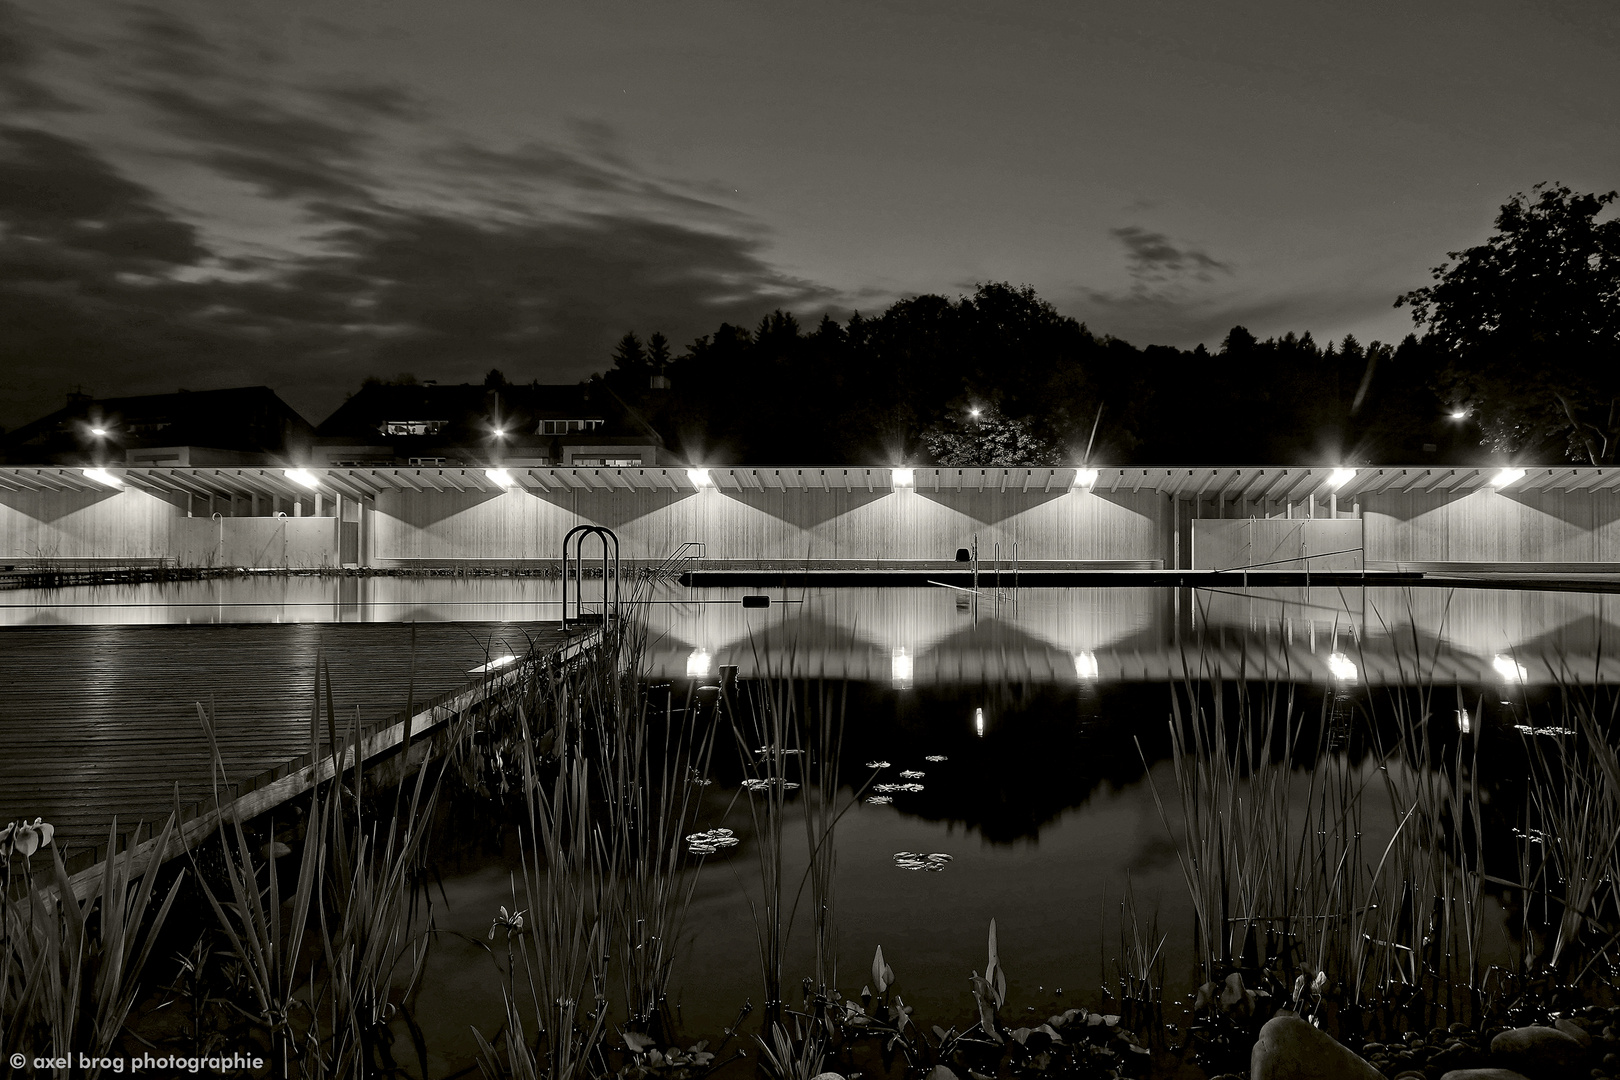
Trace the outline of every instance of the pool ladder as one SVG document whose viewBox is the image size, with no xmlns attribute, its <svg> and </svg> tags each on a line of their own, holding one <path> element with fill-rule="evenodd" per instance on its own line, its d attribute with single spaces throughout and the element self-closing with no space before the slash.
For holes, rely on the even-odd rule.
<svg viewBox="0 0 1620 1080">
<path fill-rule="evenodd" d="M 570 623 L 569 582 L 574 581 L 574 621 L 579 623 L 616 621 L 620 614 L 620 567 L 619 542 L 612 530 L 597 525 L 579 525 L 570 530 L 563 539 L 563 581 L 562 628 L 566 631 Z M 587 536 L 596 536 L 602 544 L 601 568 L 603 584 L 602 609 L 599 613 L 586 613 L 583 603 L 583 547 Z M 610 554 L 612 593 L 609 602 Z"/>
</svg>

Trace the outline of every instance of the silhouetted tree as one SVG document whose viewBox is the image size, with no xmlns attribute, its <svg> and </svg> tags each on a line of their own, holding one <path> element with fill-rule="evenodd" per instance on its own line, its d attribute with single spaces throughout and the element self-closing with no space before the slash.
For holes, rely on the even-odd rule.
<svg viewBox="0 0 1620 1080">
<path fill-rule="evenodd" d="M 1487 243 L 1447 255 L 1451 261 L 1433 269 L 1434 284 L 1399 296 L 1395 306 L 1410 306 L 1415 324 L 1426 329 L 1425 341 L 1443 350 L 1447 361 L 1438 386 L 1454 406 L 1470 409 L 1477 417 L 1487 444 L 1502 452 L 1529 450 L 1548 439 L 1572 459 L 1612 464 L 1620 447 L 1620 220 L 1596 221 L 1617 194 L 1577 194 L 1562 185 L 1541 184 L 1503 204 Z"/>
</svg>

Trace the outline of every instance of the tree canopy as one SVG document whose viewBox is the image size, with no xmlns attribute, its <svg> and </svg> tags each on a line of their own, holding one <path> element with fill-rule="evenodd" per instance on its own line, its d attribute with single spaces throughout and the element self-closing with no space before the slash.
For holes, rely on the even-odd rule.
<svg viewBox="0 0 1620 1080">
<path fill-rule="evenodd" d="M 1450 261 L 1433 269 L 1434 284 L 1399 296 L 1396 306 L 1410 306 L 1415 323 L 1427 330 L 1425 341 L 1442 351 L 1445 363 L 1437 386 L 1454 407 L 1477 417 L 1487 444 L 1500 452 L 1532 451 L 1547 443 L 1571 459 L 1597 464 L 1613 464 L 1620 447 L 1620 220 L 1597 221 L 1617 193 L 1577 194 L 1563 185 L 1543 184 L 1506 202 L 1495 221 L 1495 232 L 1484 244 L 1448 254 Z"/>
</svg>

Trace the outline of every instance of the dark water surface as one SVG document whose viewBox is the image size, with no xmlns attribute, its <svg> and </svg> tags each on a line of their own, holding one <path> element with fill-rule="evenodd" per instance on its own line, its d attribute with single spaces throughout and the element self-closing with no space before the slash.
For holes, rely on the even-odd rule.
<svg viewBox="0 0 1620 1080">
<path fill-rule="evenodd" d="M 1144 924 L 1156 917 L 1172 993 L 1192 988 L 1192 912 L 1175 846 L 1153 789 L 1179 829 L 1167 730 L 1179 676 L 1188 670 L 1294 689 L 1302 716 L 1376 712 L 1415 685 L 1431 689 L 1437 736 L 1448 754 L 1460 738 L 1479 740 L 1482 764 L 1508 792 L 1522 771 L 1524 727 L 1551 716 L 1561 686 L 1617 683 L 1620 597 L 1563 593 L 1403 590 L 1229 592 L 1098 589 L 986 591 L 975 597 L 942 589 L 772 591 L 769 608 L 742 608 L 742 590 L 689 591 L 665 584 L 646 603 L 648 683 L 677 710 L 726 666 L 736 666 L 745 695 L 767 678 L 805 681 L 834 693 L 844 722 L 840 801 L 862 798 L 838 824 L 834 899 L 839 938 L 839 990 L 854 995 L 868 979 L 873 949 L 881 945 L 901 993 L 925 1023 L 960 1023 L 969 1019 L 968 973 L 984 970 L 987 924 L 995 918 L 1012 1013 L 1101 1004 L 1121 950 L 1122 899 L 1128 886 Z M 437 579 L 292 577 L 0 593 L 0 623 L 508 620 L 557 617 L 561 583 L 532 579 Z M 762 1001 L 757 935 L 760 870 L 736 747 L 718 746 L 697 829 L 731 827 L 742 841 L 687 872 L 694 888 L 670 997 L 687 1039 L 716 1038 L 745 1001 Z M 476 1054 L 473 1025 L 490 1035 L 501 1025 L 499 977 L 484 943 L 497 909 L 526 906 L 511 884 L 519 865 L 515 831 L 480 827 L 458 836 L 452 828 L 436 859 L 444 891 L 434 890 L 439 929 L 419 1010 L 437 1075 L 466 1066 Z M 790 1003 L 812 968 L 808 910 L 799 914 L 786 972 Z M 796 886 L 806 861 L 801 799 L 789 800 L 787 880 Z M 1490 956 L 1510 957 L 1512 940 L 1493 901 L 1488 914 Z M 1336 766 L 1372 779 L 1378 760 L 1352 741 Z M 939 873 L 901 868 L 897 851 L 952 856 Z M 872 804 L 873 783 L 921 784 Z M 1390 821 L 1367 821 L 1370 846 L 1389 836 Z M 1458 731 L 1457 703 L 1469 712 L 1468 733 Z"/>
</svg>

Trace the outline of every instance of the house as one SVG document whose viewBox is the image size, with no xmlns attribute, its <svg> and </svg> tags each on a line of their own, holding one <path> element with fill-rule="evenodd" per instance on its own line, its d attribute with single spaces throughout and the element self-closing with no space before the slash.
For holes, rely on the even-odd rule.
<svg viewBox="0 0 1620 1080">
<path fill-rule="evenodd" d="M 81 393 L 69 394 L 67 405 L 6 435 L 0 445 L 4 462 L 15 465 L 249 466 L 280 463 L 305 457 L 314 434 L 313 426 L 265 386 L 100 399 Z"/>
<path fill-rule="evenodd" d="M 671 460 L 660 435 L 603 386 L 582 384 L 475 385 L 391 384 L 369 382 L 316 428 L 310 459 L 315 464 L 364 466 L 369 465 L 655 466 Z"/>
</svg>

